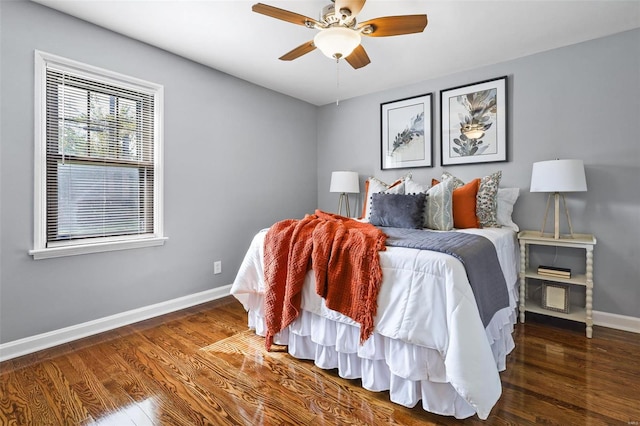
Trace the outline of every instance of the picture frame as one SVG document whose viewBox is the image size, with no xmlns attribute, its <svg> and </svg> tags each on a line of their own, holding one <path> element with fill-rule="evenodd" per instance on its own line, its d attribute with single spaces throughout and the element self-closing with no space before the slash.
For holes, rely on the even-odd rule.
<svg viewBox="0 0 640 426">
<path fill-rule="evenodd" d="M 440 91 L 441 130 L 441 166 L 507 161 L 507 76 L 496 78 Z"/>
<path fill-rule="evenodd" d="M 570 286 L 557 283 L 551 283 L 546 281 L 542 283 L 542 296 L 541 307 L 544 309 L 569 314 L 569 308 Z"/>
<path fill-rule="evenodd" d="M 381 121 L 381 170 L 393 169 L 427 167 L 433 167 L 432 108 L 433 99 L 432 92 L 418 96 L 382 103 L 380 107 Z"/>
</svg>

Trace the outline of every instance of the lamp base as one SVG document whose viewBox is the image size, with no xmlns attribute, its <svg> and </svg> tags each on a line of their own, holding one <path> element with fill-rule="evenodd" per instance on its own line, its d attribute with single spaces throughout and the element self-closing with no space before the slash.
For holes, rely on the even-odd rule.
<svg viewBox="0 0 640 426">
<path fill-rule="evenodd" d="M 573 239 L 574 235 L 570 218 L 564 195 L 557 192 L 553 193 L 554 194 L 549 194 L 546 207 L 545 214 L 541 230 L 541 236 L 543 236 L 552 196 L 554 197 L 554 239 Z M 562 197 L 564 208 L 565 213 L 570 231 L 570 235 L 561 236 L 559 231 L 560 201 L 560 197 Z"/>
<path fill-rule="evenodd" d="M 338 215 L 342 215 L 342 211 L 343 201 L 346 207 L 346 217 L 351 217 L 350 210 L 350 206 L 349 202 L 348 195 L 347 193 L 341 193 L 339 197 L 338 212 L 337 210 Z"/>
</svg>

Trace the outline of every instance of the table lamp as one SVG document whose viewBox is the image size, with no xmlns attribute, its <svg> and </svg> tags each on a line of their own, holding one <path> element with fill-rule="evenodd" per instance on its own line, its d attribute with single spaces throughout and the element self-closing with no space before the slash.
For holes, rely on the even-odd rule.
<svg viewBox="0 0 640 426">
<path fill-rule="evenodd" d="M 570 232 L 570 238 L 573 238 L 573 231 L 564 193 L 567 192 L 583 192 L 587 191 L 586 181 L 583 160 L 568 159 L 564 160 L 558 159 L 533 163 L 530 192 L 549 192 L 544 218 L 541 230 L 541 236 L 544 232 L 552 194 L 554 199 L 555 222 L 554 227 L 554 239 L 560 239 L 559 226 L 559 199 L 562 197 L 565 212 Z"/>
<path fill-rule="evenodd" d="M 332 173 L 330 187 L 330 192 L 340 193 L 338 208 L 338 214 L 342 214 L 342 210 L 343 202 L 346 206 L 346 216 L 351 218 L 348 193 L 359 193 L 359 177 L 357 172 L 345 171 L 334 171 Z"/>
</svg>

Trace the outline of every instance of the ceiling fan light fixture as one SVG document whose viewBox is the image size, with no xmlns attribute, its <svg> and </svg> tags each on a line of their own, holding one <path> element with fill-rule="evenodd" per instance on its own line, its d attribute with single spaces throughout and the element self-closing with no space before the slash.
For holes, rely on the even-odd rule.
<svg viewBox="0 0 640 426">
<path fill-rule="evenodd" d="M 337 59 L 349 56 L 353 51 L 361 42 L 361 36 L 359 32 L 348 28 L 340 27 L 332 27 L 319 31 L 314 38 L 314 45 L 321 50 L 326 57 Z"/>
</svg>

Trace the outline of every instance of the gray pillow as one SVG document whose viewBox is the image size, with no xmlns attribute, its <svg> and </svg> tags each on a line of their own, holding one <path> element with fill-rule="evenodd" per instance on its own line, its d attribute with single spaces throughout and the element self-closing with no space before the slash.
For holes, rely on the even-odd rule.
<svg viewBox="0 0 640 426">
<path fill-rule="evenodd" d="M 419 229 L 423 228 L 425 202 L 426 194 L 422 193 L 418 194 L 396 194 L 374 193 L 372 196 L 372 207 L 370 223 L 377 226 L 381 226 L 401 228 Z"/>
</svg>

